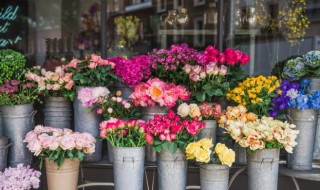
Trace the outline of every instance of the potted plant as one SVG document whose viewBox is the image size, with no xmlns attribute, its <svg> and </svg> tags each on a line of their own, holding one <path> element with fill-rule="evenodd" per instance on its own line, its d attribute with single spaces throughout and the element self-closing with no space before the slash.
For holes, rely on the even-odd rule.
<svg viewBox="0 0 320 190">
<path fill-rule="evenodd" d="M 142 126 L 143 120 L 131 120 L 127 121 L 114 118 L 109 119 L 100 123 L 100 137 L 103 139 L 108 140 L 112 146 L 115 188 L 117 190 L 125 190 L 129 188 L 131 189 L 142 190 L 143 188 L 144 165 L 145 151 L 146 140 L 145 139 L 145 130 Z M 123 179 L 126 179 L 126 183 L 123 183 Z"/>
<path fill-rule="evenodd" d="M 229 178 L 229 170 L 231 166 L 235 160 L 235 153 L 232 149 L 228 149 L 224 144 L 218 143 L 215 147 L 213 151 L 211 149 L 213 148 L 212 139 L 204 138 L 199 141 L 190 143 L 186 148 L 186 156 L 188 160 L 196 161 L 200 163 L 200 185 L 202 190 L 216 189 L 221 190 L 228 190 L 229 188 L 228 184 Z"/>
<path fill-rule="evenodd" d="M 42 126 L 38 124 L 35 129 L 29 132 L 25 137 L 24 142 L 26 142 L 30 152 L 31 152 L 36 156 L 40 158 L 40 170 L 42 167 L 44 161 L 45 163 L 48 187 L 49 190 L 76 189 L 78 180 L 79 166 L 80 162 L 84 160 L 83 159 L 85 154 L 92 154 L 95 150 L 95 138 L 91 134 L 87 133 L 82 133 L 74 132 L 69 129 L 62 129 Z"/>
<path fill-rule="evenodd" d="M 29 166 L 23 166 L 23 164 L 19 164 L 14 168 L 10 167 L 6 169 L 2 172 L 0 170 L 0 189 L 8 190 L 11 189 L 19 189 L 23 190 L 38 189 L 40 184 L 40 180 L 41 172 L 33 169 L 28 165 Z"/>
<path fill-rule="evenodd" d="M 171 110 L 165 115 L 155 115 L 153 119 L 150 119 L 147 123 L 142 125 L 146 132 L 146 141 L 153 146 L 154 150 L 158 152 L 158 181 L 160 190 L 169 189 L 186 189 L 187 167 L 187 162 L 184 151 L 188 144 L 193 141 L 197 139 L 197 136 L 202 128 L 205 127 L 205 123 L 199 121 L 195 119 L 189 120 L 183 120 Z"/>
</svg>

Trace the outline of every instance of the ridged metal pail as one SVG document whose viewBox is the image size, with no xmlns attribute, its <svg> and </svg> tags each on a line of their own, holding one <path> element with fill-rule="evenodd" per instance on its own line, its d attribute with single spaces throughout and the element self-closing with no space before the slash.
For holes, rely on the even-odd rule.
<svg viewBox="0 0 320 190">
<path fill-rule="evenodd" d="M 33 111 L 33 104 L 22 104 L 24 105 L 5 106 L 1 106 L 2 117 L 3 119 L 4 135 L 9 139 L 11 146 L 9 150 L 8 162 L 10 167 L 16 167 L 19 163 L 23 163 L 25 165 L 30 165 L 32 162 L 32 154 L 26 146 L 27 145 L 23 141 L 27 133 L 34 128 L 34 123 L 33 121 L 36 111 Z"/>
<path fill-rule="evenodd" d="M 218 190 L 228 190 L 229 174 L 229 167 L 225 165 L 215 164 L 206 164 L 202 166 L 200 166 L 200 182 L 201 190 L 213 190 L 211 189 Z"/>
<path fill-rule="evenodd" d="M 2 122 L 2 115 L 0 111 L 0 136 L 4 136 L 4 132 Z"/>
<path fill-rule="evenodd" d="M 115 85 L 115 89 L 116 91 L 120 90 L 122 93 L 122 98 L 126 100 L 128 100 L 130 95 L 133 93 L 134 89 L 129 87 L 123 83 L 121 82 L 116 82 Z"/>
<path fill-rule="evenodd" d="M 172 155 L 169 151 L 165 150 L 161 150 L 161 151 L 158 155 L 158 178 L 159 190 L 182 190 L 186 189 L 187 173 L 188 163 L 185 156 L 185 153 L 179 149 L 178 149 L 176 153 Z"/>
<path fill-rule="evenodd" d="M 66 128 L 71 129 L 72 117 L 73 114 L 72 105 L 71 101 L 63 97 L 47 97 L 45 100 L 45 109 L 43 110 L 44 118 L 44 125 L 46 126 L 50 126 L 56 128 Z"/>
<path fill-rule="evenodd" d="M 204 121 L 206 124 L 205 128 L 202 129 L 199 135 L 199 139 L 207 138 L 212 139 L 212 143 L 215 144 L 216 142 L 217 123 L 215 120 L 204 120 Z"/>
<path fill-rule="evenodd" d="M 112 144 L 108 141 L 107 142 L 108 153 L 109 163 L 113 163 L 114 162 L 114 158 L 112 157 L 114 157 L 113 152 L 113 148 Z"/>
<path fill-rule="evenodd" d="M 114 174 L 114 180 L 115 190 L 143 190 L 144 165 L 145 153 L 145 147 L 113 147 L 114 163 L 113 162 Z"/>
<path fill-rule="evenodd" d="M 289 152 L 287 159 L 287 167 L 294 170 L 311 170 L 312 168 L 313 154 L 315 141 L 317 124 L 318 120 L 318 111 L 313 109 L 297 110 L 299 109 L 289 109 L 288 111 L 292 123 L 296 125 L 296 129 L 299 130 L 299 133 L 296 140 L 298 144 L 294 147 L 292 155 Z"/>
<path fill-rule="evenodd" d="M 96 112 L 96 110 L 89 111 L 88 108 L 83 106 L 81 101 L 76 97 L 74 101 L 74 130 L 78 132 L 87 132 L 94 136 L 95 137 L 99 137 L 100 135 L 99 124 L 101 123 L 102 119 Z M 102 141 L 97 139 L 96 144 L 95 151 L 93 154 L 85 156 L 84 161 L 91 162 L 96 161 L 100 161 L 102 156 Z M 77 87 L 77 93 L 81 88 L 82 87 Z"/>
<path fill-rule="evenodd" d="M 166 115 L 169 110 L 169 109 L 165 107 L 156 106 L 154 107 L 144 107 L 142 110 L 142 112 L 144 115 L 142 119 L 147 122 L 151 119 L 153 119 L 155 114 L 162 115 Z M 155 150 L 153 149 L 152 145 L 148 144 L 146 146 L 146 162 L 150 163 L 154 163 L 157 162 L 157 154 Z"/>
<path fill-rule="evenodd" d="M 233 147 L 233 149 L 235 152 L 235 164 L 244 165 L 248 164 L 247 163 L 247 149 L 242 147 L 237 143 L 235 143 Z"/>
<path fill-rule="evenodd" d="M 280 149 L 263 149 L 261 150 L 255 150 L 253 154 L 252 155 L 248 154 L 248 169 L 247 167 L 248 175 L 248 190 L 277 190 L 278 186 L 278 179 L 279 163 L 279 159 Z"/>
<path fill-rule="evenodd" d="M 320 119 L 318 121 L 316 132 L 315 143 L 314 150 L 313 159 L 320 161 Z M 320 77 L 316 78 L 310 78 L 310 89 L 311 91 L 315 91 L 320 90 Z M 320 111 L 318 117 L 320 118 L 320 113 Z"/>
<path fill-rule="evenodd" d="M 0 137 L 0 171 L 3 171 L 6 167 L 7 169 L 7 164 L 8 150 L 10 146 L 9 141 L 9 139 L 5 137 Z"/>
</svg>

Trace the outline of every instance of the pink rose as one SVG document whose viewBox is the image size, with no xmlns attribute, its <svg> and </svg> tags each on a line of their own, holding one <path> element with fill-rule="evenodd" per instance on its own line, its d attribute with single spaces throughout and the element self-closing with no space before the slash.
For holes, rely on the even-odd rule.
<svg viewBox="0 0 320 190">
<path fill-rule="evenodd" d="M 38 156 L 40 154 L 42 150 L 40 141 L 36 140 L 38 139 L 34 139 L 30 141 L 27 146 L 32 153 L 34 153 L 35 156 Z"/>
<path fill-rule="evenodd" d="M 95 69 L 97 67 L 97 63 L 95 62 L 90 62 L 90 65 L 89 63 L 88 68 L 93 69 Z"/>
<path fill-rule="evenodd" d="M 223 63 L 226 62 L 226 58 L 224 53 L 220 53 L 219 56 L 219 63 Z"/>
<path fill-rule="evenodd" d="M 205 71 L 201 71 L 200 74 L 200 78 L 202 79 L 206 78 L 206 72 Z"/>
<path fill-rule="evenodd" d="M 201 72 L 201 68 L 200 65 L 196 65 L 192 67 L 192 71 L 197 74 L 199 74 Z"/>
<path fill-rule="evenodd" d="M 176 139 L 176 135 L 174 134 L 170 134 L 170 140 L 172 141 Z"/>
<path fill-rule="evenodd" d="M 68 82 L 72 80 L 72 73 L 66 73 L 63 77 L 62 79 L 66 82 Z"/>
<path fill-rule="evenodd" d="M 178 85 L 177 87 L 176 85 L 175 92 L 175 93 L 181 100 L 186 101 L 189 99 L 191 93 L 183 86 Z"/>
<path fill-rule="evenodd" d="M 69 135 L 68 136 L 64 136 L 61 141 L 61 148 L 64 150 L 70 150 L 74 149 L 76 145 L 75 144 L 75 138 L 73 136 Z"/>
<path fill-rule="evenodd" d="M 103 113 L 103 110 L 100 108 L 97 109 L 97 114 L 100 115 Z"/>
<path fill-rule="evenodd" d="M 194 125 L 190 124 L 186 126 L 186 128 L 187 132 L 193 136 L 196 136 L 197 132 L 197 127 Z"/>
<path fill-rule="evenodd" d="M 146 133 L 145 138 L 148 144 L 149 143 L 151 145 L 153 145 L 153 136 L 149 134 L 147 134 Z"/>
<path fill-rule="evenodd" d="M 101 57 L 95 54 L 93 54 L 91 55 L 91 59 L 93 62 L 97 62 L 96 63 L 100 61 Z"/>
<path fill-rule="evenodd" d="M 183 69 L 188 75 L 191 71 L 191 65 L 190 64 L 186 64 L 183 68 Z"/>
<path fill-rule="evenodd" d="M 124 106 L 125 109 L 129 109 L 131 106 L 131 104 L 129 103 L 125 103 Z"/>
<path fill-rule="evenodd" d="M 51 90 L 52 89 L 52 85 L 51 84 L 47 84 L 46 87 L 47 90 Z"/>
<path fill-rule="evenodd" d="M 242 52 L 240 50 L 236 50 L 235 52 L 234 50 L 234 54 L 236 58 L 236 60 L 237 62 L 241 60 L 242 56 Z"/>
<path fill-rule="evenodd" d="M 235 64 L 237 60 L 235 54 L 233 53 L 228 54 L 226 56 L 227 64 L 230 65 L 234 65 Z"/>
<path fill-rule="evenodd" d="M 61 86 L 60 84 L 53 84 L 52 86 L 52 90 L 56 91 L 59 90 L 60 90 Z"/>
<path fill-rule="evenodd" d="M 100 136 L 101 138 L 105 138 L 107 135 L 107 131 L 105 129 L 100 131 Z"/>
<path fill-rule="evenodd" d="M 166 135 L 162 134 L 160 136 L 159 134 L 159 139 L 163 141 L 166 140 Z"/>
<path fill-rule="evenodd" d="M 32 131 L 28 132 L 26 136 L 24 141 L 27 142 L 29 142 L 37 138 L 37 135 L 33 132 L 35 131 Z"/>
<path fill-rule="evenodd" d="M 247 54 L 243 54 L 240 61 L 242 65 L 246 65 L 249 61 L 250 60 L 250 56 Z"/>
<path fill-rule="evenodd" d="M 71 90 L 71 89 L 74 85 L 74 81 L 72 80 L 70 80 L 65 86 L 66 89 Z"/>
<path fill-rule="evenodd" d="M 227 71 L 227 67 L 225 65 L 221 65 L 219 72 L 219 75 L 223 75 L 222 76 L 226 75 Z"/>
<path fill-rule="evenodd" d="M 71 59 L 71 62 L 65 66 L 65 70 L 67 68 L 77 68 L 77 63 L 81 62 L 81 61 L 77 59 L 73 59 L 72 61 Z"/>
<path fill-rule="evenodd" d="M 192 73 L 189 77 L 192 81 L 197 82 L 199 79 L 200 81 L 200 76 L 196 73 Z"/>
</svg>

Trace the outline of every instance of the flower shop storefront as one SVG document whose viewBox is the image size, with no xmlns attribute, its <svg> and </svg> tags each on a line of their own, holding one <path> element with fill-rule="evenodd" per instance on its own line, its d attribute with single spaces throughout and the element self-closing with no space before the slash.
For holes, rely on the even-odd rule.
<svg viewBox="0 0 320 190">
<path fill-rule="evenodd" d="M 320 123 L 319 119 L 320 95 L 320 1 L 314 0 L 101 0 L 38 1 L 34 0 L 1 0 L 0 11 L 0 189 L 7 190 L 28 189 L 69 190 L 81 189 L 96 190 L 104 189 L 129 190 L 157 189 L 164 190 L 183 190 L 187 189 L 218 190 L 265 190 L 320 189 Z"/>
</svg>

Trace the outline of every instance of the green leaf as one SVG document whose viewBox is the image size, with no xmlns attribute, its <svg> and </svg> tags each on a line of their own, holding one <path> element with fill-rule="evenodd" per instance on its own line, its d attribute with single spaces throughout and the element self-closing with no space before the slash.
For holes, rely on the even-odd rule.
<svg viewBox="0 0 320 190">
<path fill-rule="evenodd" d="M 219 96 L 220 97 L 224 95 L 224 94 L 221 89 L 212 89 L 207 92 L 207 93 L 210 97 L 215 96 Z"/>
<path fill-rule="evenodd" d="M 166 150 L 170 150 L 169 149 L 171 143 L 168 141 L 164 141 L 162 144 L 162 148 Z"/>
<path fill-rule="evenodd" d="M 157 139 L 152 140 L 154 141 L 154 145 L 161 145 L 162 143 L 163 142 Z"/>
<path fill-rule="evenodd" d="M 77 156 L 76 157 L 81 161 L 79 162 L 83 161 L 84 156 L 85 156 L 83 152 L 78 150 L 77 152 Z"/>
<path fill-rule="evenodd" d="M 221 87 L 227 90 L 228 89 L 230 85 L 229 82 L 225 82 L 223 83 L 222 83 Z"/>
<path fill-rule="evenodd" d="M 68 157 L 72 160 L 74 157 L 73 153 L 71 152 L 73 151 L 68 151 L 67 156 L 68 154 Z"/>
<path fill-rule="evenodd" d="M 162 148 L 161 145 L 155 145 L 157 146 L 153 146 L 153 148 L 156 152 L 160 152 Z"/>
<path fill-rule="evenodd" d="M 203 90 L 207 91 L 211 89 L 212 89 L 212 85 L 208 83 L 203 86 L 202 87 Z"/>
<path fill-rule="evenodd" d="M 196 92 L 196 97 L 197 101 L 202 102 L 206 101 L 205 100 L 205 92 Z"/>
<path fill-rule="evenodd" d="M 83 61 L 78 63 L 77 62 L 77 67 L 81 67 L 88 66 L 89 65 L 88 61 Z"/>
<path fill-rule="evenodd" d="M 169 149 L 170 153 L 174 154 L 175 152 L 176 154 L 177 148 L 178 148 L 176 143 L 172 142 L 174 143 L 170 143 Z"/>
</svg>

